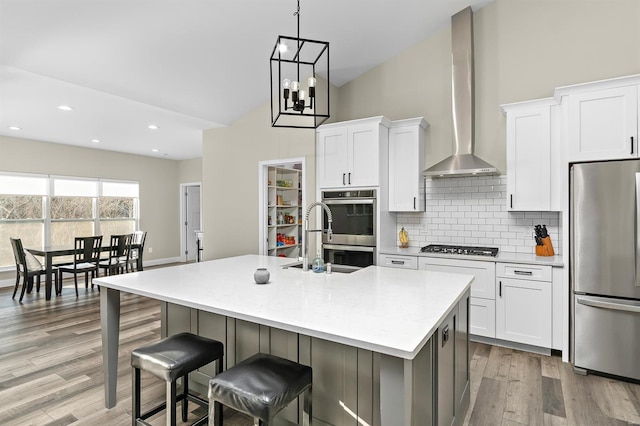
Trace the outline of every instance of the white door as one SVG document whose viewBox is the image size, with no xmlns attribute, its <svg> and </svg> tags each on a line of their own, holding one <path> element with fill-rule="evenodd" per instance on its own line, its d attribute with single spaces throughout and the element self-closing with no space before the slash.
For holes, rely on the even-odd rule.
<svg viewBox="0 0 640 426">
<path fill-rule="evenodd" d="M 507 189 L 507 209 L 514 211 L 549 211 L 551 203 L 551 174 L 550 169 L 551 125 L 550 106 L 545 106 L 517 111 L 510 111 L 507 116 L 507 168 L 508 172 Z"/>
<path fill-rule="evenodd" d="M 638 100 L 637 85 L 605 89 L 569 95 L 569 145 L 568 149 L 569 161 L 583 161 L 634 158 L 638 157 Z"/>
<path fill-rule="evenodd" d="M 318 170 L 317 175 L 318 177 L 317 188 L 330 188 L 341 187 L 347 185 L 347 174 L 348 170 L 347 157 L 347 128 L 338 128 L 336 129 L 324 130 L 317 133 L 318 143 Z"/>
<path fill-rule="evenodd" d="M 366 124 L 368 125 L 350 126 L 348 134 L 349 164 L 349 168 L 346 181 L 348 186 L 379 186 L 379 153 L 380 147 L 379 128 L 379 124 Z"/>
<path fill-rule="evenodd" d="M 184 226 L 185 232 L 184 236 L 185 242 L 185 256 L 187 262 L 197 260 L 197 247 L 195 233 L 196 230 L 200 230 L 201 216 L 200 208 L 201 204 L 200 195 L 200 185 L 190 185 L 185 187 L 184 197 L 185 215 L 184 214 L 185 220 Z"/>
</svg>

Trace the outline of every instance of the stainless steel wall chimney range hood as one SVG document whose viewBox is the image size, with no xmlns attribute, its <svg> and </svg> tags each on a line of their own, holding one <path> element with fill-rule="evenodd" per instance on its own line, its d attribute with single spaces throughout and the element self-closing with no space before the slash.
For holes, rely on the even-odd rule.
<svg viewBox="0 0 640 426">
<path fill-rule="evenodd" d="M 500 174 L 496 168 L 474 155 L 474 63 L 473 34 L 473 18 L 471 6 L 452 16 L 452 94 L 454 154 L 423 172 L 426 177 L 460 177 L 478 175 L 487 175 Z"/>
</svg>

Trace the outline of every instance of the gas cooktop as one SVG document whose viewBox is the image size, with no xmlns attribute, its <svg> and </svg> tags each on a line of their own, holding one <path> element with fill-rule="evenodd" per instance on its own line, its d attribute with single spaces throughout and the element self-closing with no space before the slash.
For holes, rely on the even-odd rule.
<svg viewBox="0 0 640 426">
<path fill-rule="evenodd" d="M 494 247 L 479 247 L 469 246 L 447 245 L 441 245 L 431 244 L 421 248 L 421 252 L 432 253 L 454 254 L 467 255 L 494 256 L 493 257 L 497 256 L 499 249 Z"/>
</svg>

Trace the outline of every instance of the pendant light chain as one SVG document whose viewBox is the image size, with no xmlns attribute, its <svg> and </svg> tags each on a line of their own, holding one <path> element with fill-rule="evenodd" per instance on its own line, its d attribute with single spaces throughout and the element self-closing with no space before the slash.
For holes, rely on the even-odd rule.
<svg viewBox="0 0 640 426">
<path fill-rule="evenodd" d="M 297 51 L 296 55 L 297 61 L 297 81 L 300 82 L 300 0 L 297 0 L 297 10 L 294 14 L 297 18 Z"/>
</svg>

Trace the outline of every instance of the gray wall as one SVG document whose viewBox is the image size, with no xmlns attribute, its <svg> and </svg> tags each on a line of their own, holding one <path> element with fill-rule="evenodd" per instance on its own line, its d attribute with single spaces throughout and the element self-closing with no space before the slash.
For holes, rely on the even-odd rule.
<svg viewBox="0 0 640 426">
<path fill-rule="evenodd" d="M 505 119 L 498 106 L 505 103 L 552 96 L 554 87 L 640 73 L 640 2 L 636 0 L 497 0 L 474 13 L 476 77 L 476 153 L 506 173 Z M 278 130 L 269 127 L 269 110 L 266 104 L 227 128 L 205 130 L 203 152 L 203 223 L 206 241 L 205 258 L 218 258 L 237 254 L 258 252 L 258 196 L 257 177 L 258 161 L 305 155 L 308 168 L 307 181 L 308 201 L 315 195 L 314 135 L 312 131 Z M 393 120 L 421 116 L 430 123 L 426 136 L 425 164 L 431 165 L 452 154 L 451 103 L 450 26 L 336 90 L 332 96 L 340 108 L 332 108 L 332 119 L 338 121 L 381 115 Z"/>
<path fill-rule="evenodd" d="M 640 73 L 640 3 L 636 0 L 497 0 L 474 12 L 476 105 L 476 154 L 506 173 L 505 120 L 499 108 L 501 104 L 552 96 L 555 87 Z M 427 133 L 426 166 L 434 164 L 451 154 L 452 140 L 450 38 L 450 26 L 340 88 L 341 112 L 340 121 L 374 115 L 384 115 L 393 120 L 423 115 L 430 124 Z"/>
<path fill-rule="evenodd" d="M 148 232 L 146 247 L 153 247 L 153 253 L 145 253 L 145 261 L 178 258 L 180 250 L 179 233 L 179 184 L 182 177 L 191 181 L 201 181 L 201 160 L 176 161 L 59 144 L 0 136 L 0 171 L 131 180 L 140 181 L 140 228 Z M 15 277 L 15 273 L 0 273 L 0 281 Z"/>
</svg>

